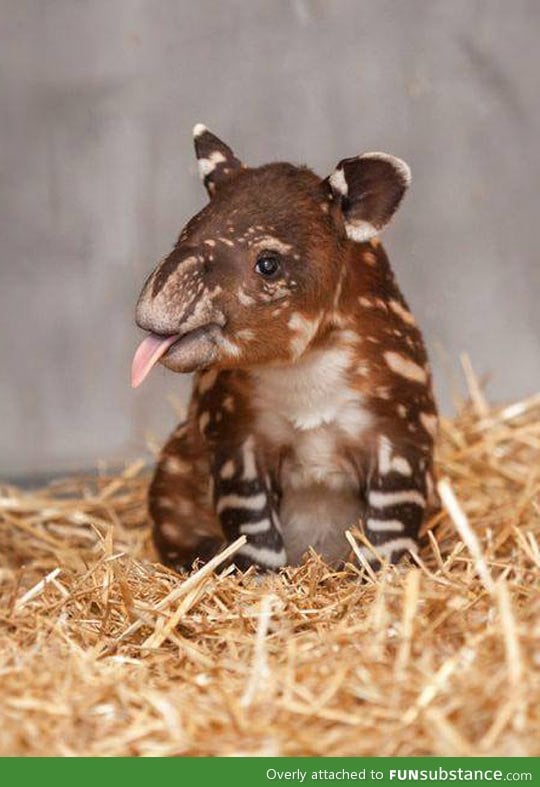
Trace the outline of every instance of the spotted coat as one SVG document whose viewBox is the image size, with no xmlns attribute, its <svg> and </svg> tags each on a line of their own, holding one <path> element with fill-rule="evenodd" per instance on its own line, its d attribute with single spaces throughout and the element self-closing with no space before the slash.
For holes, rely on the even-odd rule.
<svg viewBox="0 0 540 787">
<path fill-rule="evenodd" d="M 388 154 L 369 154 L 342 161 L 325 181 L 306 168 L 280 163 L 249 169 L 220 140 L 200 125 L 194 129 L 200 172 L 210 196 L 210 203 L 188 223 L 173 251 L 148 278 L 137 305 L 137 323 L 149 333 L 153 355 L 142 353 L 133 370 L 138 383 L 157 359 L 175 372 L 196 372 L 187 420 L 178 427 L 164 447 L 151 486 L 149 499 L 155 542 L 163 560 L 178 568 L 189 567 L 196 558 L 204 560 L 243 533 L 248 540 L 234 559 L 243 568 L 253 564 L 265 570 L 299 563 L 310 546 L 335 565 L 348 557 L 345 529 L 360 525 L 373 548 L 364 547 L 367 560 L 396 559 L 415 548 L 433 484 L 433 448 L 437 424 L 430 369 L 421 333 L 398 287 L 378 236 L 397 208 L 410 180 L 406 164 Z"/>
</svg>

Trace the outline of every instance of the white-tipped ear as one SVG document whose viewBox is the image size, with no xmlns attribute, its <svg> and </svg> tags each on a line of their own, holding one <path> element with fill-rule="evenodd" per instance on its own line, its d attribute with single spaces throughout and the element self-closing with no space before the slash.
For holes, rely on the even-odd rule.
<svg viewBox="0 0 540 787">
<path fill-rule="evenodd" d="M 355 157 L 342 160 L 327 180 L 335 199 L 339 200 L 343 214 L 348 237 L 357 242 L 367 241 L 379 233 L 388 223 L 396 211 L 411 181 L 410 168 L 403 160 L 383 152 L 371 152 Z"/>
<path fill-rule="evenodd" d="M 197 123 L 193 128 L 193 137 L 196 138 L 200 136 L 205 132 L 208 130 L 206 126 L 205 125 L 201 123 Z"/>
<path fill-rule="evenodd" d="M 234 171 L 242 167 L 242 163 L 228 146 L 212 133 L 202 123 L 197 123 L 193 129 L 193 135 L 196 155 L 198 162 L 199 173 L 210 196 L 214 194 L 220 183 Z"/>
</svg>

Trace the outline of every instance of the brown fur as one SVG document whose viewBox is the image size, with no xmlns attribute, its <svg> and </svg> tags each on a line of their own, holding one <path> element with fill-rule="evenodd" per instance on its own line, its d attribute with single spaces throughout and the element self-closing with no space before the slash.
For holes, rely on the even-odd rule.
<svg viewBox="0 0 540 787">
<path fill-rule="evenodd" d="M 333 514 L 324 507 L 335 494 L 336 533 L 314 534 L 312 544 L 333 560 L 345 550 L 342 541 L 343 518 L 358 505 L 357 516 L 378 521 L 384 506 L 405 522 L 401 543 L 415 538 L 421 518 L 413 500 L 426 498 L 430 480 L 436 411 L 431 388 L 431 375 L 422 336 L 395 281 L 379 239 L 357 243 L 346 236 L 371 235 L 388 220 L 400 202 L 407 184 L 404 164 L 380 153 L 340 162 L 335 175 L 324 181 L 306 168 L 278 162 L 251 170 L 240 165 L 228 147 L 204 130 L 195 140 L 211 201 L 184 229 L 173 251 L 148 279 L 138 304 L 138 323 L 145 329 L 181 337 L 161 361 L 172 370 L 197 372 L 188 419 L 165 445 L 150 492 L 150 511 L 155 524 L 156 543 L 164 559 L 176 566 L 187 566 L 197 557 L 205 558 L 240 531 L 252 534 L 245 563 L 272 561 L 288 543 L 278 518 L 293 505 L 292 523 L 303 516 L 298 503 L 305 494 L 307 506 L 320 495 L 321 527 Z M 257 260 L 270 252 L 282 260 L 278 277 L 261 277 Z M 291 412 L 272 412 L 272 395 L 290 396 Z M 317 387 L 334 373 L 338 388 L 317 399 Z M 389 537 L 383 528 L 368 534 L 373 543 L 387 544 Z M 408 495 L 412 501 L 390 505 L 396 494 Z M 314 445 L 313 468 L 305 460 Z M 305 399 L 306 415 L 294 409 Z M 259 505 L 259 521 L 252 512 Z"/>
</svg>

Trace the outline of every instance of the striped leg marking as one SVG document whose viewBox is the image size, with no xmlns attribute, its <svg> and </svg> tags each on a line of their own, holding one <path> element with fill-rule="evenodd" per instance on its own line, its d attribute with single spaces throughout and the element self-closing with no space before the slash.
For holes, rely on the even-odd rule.
<svg viewBox="0 0 540 787">
<path fill-rule="evenodd" d="M 247 542 L 236 554 L 234 561 L 240 568 L 244 569 L 254 564 L 266 570 L 276 569 L 286 564 L 286 556 L 278 517 L 273 501 L 273 492 L 270 481 L 261 471 L 257 461 L 254 439 L 249 436 L 240 447 L 216 457 L 214 471 L 214 497 L 215 509 L 221 523 L 227 541 L 232 542 L 241 535 L 247 536 Z"/>
<path fill-rule="evenodd" d="M 408 446 L 399 448 L 393 445 L 388 438 L 383 436 L 379 441 L 379 451 L 370 474 L 366 499 L 365 534 L 381 557 L 393 563 L 397 562 L 402 555 L 410 551 L 417 552 L 417 536 L 424 518 L 426 503 L 426 458 Z M 363 548 L 363 554 L 372 563 L 379 563 L 371 550 Z"/>
</svg>

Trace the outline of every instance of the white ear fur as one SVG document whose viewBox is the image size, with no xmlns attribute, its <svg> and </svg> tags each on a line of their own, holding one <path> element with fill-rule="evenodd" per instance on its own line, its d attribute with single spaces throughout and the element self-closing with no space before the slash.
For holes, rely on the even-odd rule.
<svg viewBox="0 0 540 787">
<path fill-rule="evenodd" d="M 377 230 L 374 225 L 366 221 L 359 220 L 345 223 L 346 233 L 348 238 L 356 242 L 365 242 L 380 234 L 380 230 Z"/>
<path fill-rule="evenodd" d="M 215 135 L 202 123 L 197 123 L 193 129 L 193 136 L 200 177 L 211 197 L 221 182 L 227 179 L 231 172 L 242 167 L 242 163 L 234 154 L 230 147 Z"/>
<path fill-rule="evenodd" d="M 207 127 L 203 124 L 202 123 L 198 123 L 194 125 L 192 133 L 194 138 L 201 136 L 204 132 L 208 131 Z"/>
<path fill-rule="evenodd" d="M 346 159 L 340 162 L 327 180 L 334 195 L 341 201 L 347 236 L 355 242 L 364 242 L 378 235 L 388 223 L 397 209 L 404 194 L 411 182 L 411 172 L 409 167 L 403 160 L 383 152 L 369 152 L 357 157 Z"/>
<path fill-rule="evenodd" d="M 338 167 L 332 174 L 329 179 L 330 184 L 334 192 L 336 192 L 342 196 L 342 197 L 346 197 L 348 193 L 348 186 L 344 174 L 343 169 Z"/>
<path fill-rule="evenodd" d="M 393 166 L 402 181 L 405 188 L 409 187 L 412 179 L 411 170 L 408 164 L 403 159 L 381 151 L 363 153 L 359 158 L 363 160 L 367 159 L 384 161 Z"/>
</svg>

